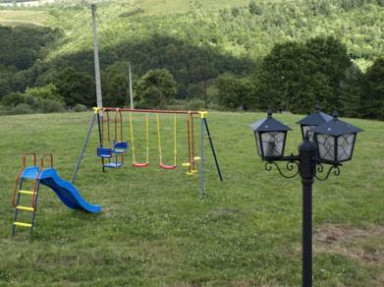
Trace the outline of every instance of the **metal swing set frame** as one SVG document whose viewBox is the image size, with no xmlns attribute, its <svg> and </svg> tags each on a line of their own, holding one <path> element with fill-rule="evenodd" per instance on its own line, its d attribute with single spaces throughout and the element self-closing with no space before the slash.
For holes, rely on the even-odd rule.
<svg viewBox="0 0 384 287">
<path fill-rule="evenodd" d="M 171 170 L 177 168 L 177 139 L 176 135 L 177 123 L 177 115 L 186 115 L 186 121 L 188 141 L 188 162 L 181 165 L 188 168 L 187 174 L 192 175 L 197 172 L 196 166 L 196 162 L 200 160 L 200 192 L 201 196 L 205 196 L 204 185 L 204 140 L 207 135 L 218 175 L 222 182 L 223 178 L 210 132 L 207 119 L 208 112 L 204 111 L 192 111 L 158 110 L 134 109 L 127 108 L 105 107 L 94 108 L 94 112 L 88 130 L 72 179 L 72 184 L 75 180 L 82 160 L 92 131 L 93 126 L 97 120 L 98 127 L 99 143 L 97 150 L 97 154 L 101 159 L 103 172 L 105 172 L 105 168 L 119 168 L 123 166 L 124 160 L 124 155 L 130 146 L 132 153 L 132 166 L 138 168 L 147 167 L 150 165 L 149 160 L 149 114 L 156 114 L 157 130 L 157 138 L 159 154 L 159 167 L 166 170 Z M 173 133 L 174 147 L 174 161 L 172 165 L 164 163 L 162 156 L 161 126 L 160 121 L 160 114 L 165 114 L 174 115 Z M 138 162 L 135 153 L 135 147 L 133 121 L 132 116 L 136 113 L 145 114 L 145 136 L 147 145 L 146 150 L 146 162 Z M 200 116 L 200 156 L 195 156 L 195 135 L 194 120 L 195 116 Z M 122 116 L 123 112 L 129 114 L 129 120 L 131 141 L 130 145 L 124 139 Z M 109 112 L 114 112 L 114 136 L 111 141 L 110 120 Z M 107 123 L 107 136 L 106 138 L 104 130 L 105 120 Z M 114 156 L 115 162 L 110 161 Z M 122 158 L 118 163 L 118 156 Z M 107 158 L 108 163 L 104 163 Z"/>
</svg>

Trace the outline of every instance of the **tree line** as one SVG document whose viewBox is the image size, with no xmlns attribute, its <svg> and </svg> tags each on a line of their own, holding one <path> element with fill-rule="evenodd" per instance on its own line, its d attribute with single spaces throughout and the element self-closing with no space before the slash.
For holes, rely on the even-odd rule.
<svg viewBox="0 0 384 287">
<path fill-rule="evenodd" d="M 384 76 L 384 58 L 377 58 L 364 74 L 359 68 L 348 56 L 346 47 L 334 37 L 317 37 L 303 43 L 297 42 L 290 42 L 276 45 L 272 50 L 255 69 L 252 74 L 246 77 L 238 77 L 232 74 L 220 75 L 216 81 L 220 104 L 229 108 L 240 108 L 250 110 L 264 110 L 271 108 L 278 110 L 285 110 L 297 113 L 307 113 L 311 111 L 317 102 L 321 102 L 324 109 L 329 110 L 338 109 L 343 116 L 379 119 L 384 119 L 384 86 L 382 80 Z"/>
<path fill-rule="evenodd" d="M 121 38 L 113 45 L 107 41 L 101 43 L 100 58 L 104 104 L 110 106 L 126 105 L 128 98 L 128 60 L 134 71 L 135 95 L 138 106 L 147 107 L 159 107 L 193 101 L 197 107 L 227 109 L 264 110 L 269 107 L 300 113 L 310 112 L 316 101 L 321 101 L 326 110 L 338 108 L 343 115 L 349 116 L 384 119 L 379 107 L 384 94 L 379 79 L 382 72 L 382 62 L 379 49 L 382 43 L 377 33 L 376 23 L 370 26 L 360 23 L 355 36 L 347 39 L 339 33 L 337 26 L 349 27 L 348 17 L 356 17 L 360 8 L 376 13 L 382 5 L 380 1 L 336 1 L 323 0 L 299 6 L 287 2 L 280 5 L 268 5 L 259 1 L 250 1 L 248 6 L 226 8 L 215 11 L 206 11 L 199 7 L 186 14 L 169 17 L 144 17 L 128 14 L 123 17 L 137 17 L 125 35 L 114 34 Z M 68 41 L 62 31 L 56 29 L 23 27 L 9 28 L 0 26 L 0 39 L 8 39 L 0 42 L 0 97 L 6 109 L 47 111 L 60 110 L 93 106 L 95 102 L 93 51 L 85 48 L 46 59 L 48 51 L 59 51 Z M 307 36 L 320 24 L 332 31 L 332 36 Z M 334 27 L 324 20 L 328 17 L 333 18 L 336 12 L 345 16 L 345 22 L 335 22 Z M 364 72 L 355 62 L 363 59 L 374 63 Z M 49 97 L 47 91 L 51 91 L 56 97 Z M 101 28 L 101 39 L 106 38 Z M 365 17 L 364 21 L 370 21 L 371 17 Z"/>
</svg>

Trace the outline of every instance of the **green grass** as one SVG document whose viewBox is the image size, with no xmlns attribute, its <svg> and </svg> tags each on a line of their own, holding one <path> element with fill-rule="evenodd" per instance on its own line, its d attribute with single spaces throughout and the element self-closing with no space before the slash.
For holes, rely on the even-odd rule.
<svg viewBox="0 0 384 287">
<path fill-rule="evenodd" d="M 13 211 L 10 202 L 16 176 L 20 168 L 22 152 L 54 153 L 56 166 L 61 176 L 67 179 L 71 177 L 92 113 L 75 113 L 0 117 L 0 126 L 2 159 L 0 165 L 1 199 L 0 244 L 2 258 L 0 262 L 0 286 L 255 286 L 299 286 L 301 281 L 301 187 L 299 179 L 287 180 L 281 178 L 276 171 L 267 173 L 256 154 L 254 139 L 248 125 L 265 115 L 253 113 L 215 113 L 209 115 L 210 127 L 214 138 L 225 181 L 221 184 L 217 177 L 209 150 L 206 154 L 206 199 L 200 200 L 198 177 L 187 177 L 183 168 L 172 171 L 158 170 L 157 163 L 155 131 L 151 130 L 151 169 L 134 169 L 128 166 L 121 170 L 102 173 L 95 152 L 97 134 L 95 128 L 75 185 L 89 202 L 102 205 L 104 211 L 99 215 L 91 215 L 67 209 L 48 188 L 42 188 L 34 235 L 30 240 L 23 232 L 15 238 L 10 238 Z M 365 130 L 358 138 L 353 161 L 344 165 L 340 177 L 332 177 L 326 183 L 316 182 L 314 186 L 314 278 L 315 286 L 383 286 L 384 248 L 383 179 L 384 171 L 382 122 L 355 120 L 349 121 Z M 173 126 L 164 119 L 162 128 L 164 132 L 164 155 L 167 160 L 172 158 L 170 135 Z M 179 120 L 179 157 L 181 163 L 185 155 L 184 121 Z M 299 129 L 295 126 L 295 131 L 290 134 L 287 152 L 295 152 L 300 139 Z M 300 116 L 290 115 L 275 115 L 279 119 L 293 127 Z M 139 139 L 142 123 L 137 116 L 136 134 Z M 144 156 L 137 139 L 138 155 Z"/>
</svg>

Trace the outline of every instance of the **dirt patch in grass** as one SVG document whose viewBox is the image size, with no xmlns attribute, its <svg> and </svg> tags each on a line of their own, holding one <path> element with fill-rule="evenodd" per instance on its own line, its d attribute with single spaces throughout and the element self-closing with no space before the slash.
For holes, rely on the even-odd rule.
<svg viewBox="0 0 384 287">
<path fill-rule="evenodd" d="M 370 286 L 384 286 L 384 226 L 375 225 L 367 227 L 357 227 L 342 225 L 325 224 L 316 229 L 314 236 L 314 247 L 316 253 L 334 253 L 341 254 L 350 258 L 363 266 L 368 266 L 374 270 L 377 270 L 370 281 Z"/>
<path fill-rule="evenodd" d="M 384 265 L 384 240 L 382 240 L 384 236 L 384 226 L 354 227 L 342 225 L 338 225 L 326 224 L 316 229 L 314 236 L 314 245 L 317 252 L 338 253 L 349 257 L 361 263 L 367 264 Z"/>
<path fill-rule="evenodd" d="M 212 219 L 231 219 L 237 216 L 241 212 L 236 208 L 222 208 L 212 211 L 210 215 Z"/>
</svg>

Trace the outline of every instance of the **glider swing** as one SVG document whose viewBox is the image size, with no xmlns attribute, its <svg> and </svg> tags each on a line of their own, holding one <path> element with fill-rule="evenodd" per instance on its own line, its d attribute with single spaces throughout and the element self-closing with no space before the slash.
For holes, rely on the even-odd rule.
<svg viewBox="0 0 384 287">
<path fill-rule="evenodd" d="M 118 168 L 123 166 L 124 162 L 124 155 L 128 149 L 128 143 L 124 139 L 123 127 L 122 118 L 122 112 L 118 109 L 115 110 L 114 123 L 114 138 L 111 142 L 110 120 L 109 111 L 102 109 L 100 123 L 101 121 L 101 130 L 100 143 L 97 149 L 97 155 L 102 159 L 103 171 L 105 167 L 106 168 Z M 104 126 L 106 121 L 107 123 L 107 135 L 108 147 L 104 147 Z M 115 157 L 115 162 L 111 161 L 111 157 Z M 119 163 L 118 158 L 119 154 L 121 156 L 121 160 Z M 108 163 L 105 164 L 104 159 L 108 159 Z M 120 136 L 118 136 L 118 130 L 120 131 Z M 118 124 L 120 128 L 118 129 Z"/>
</svg>

